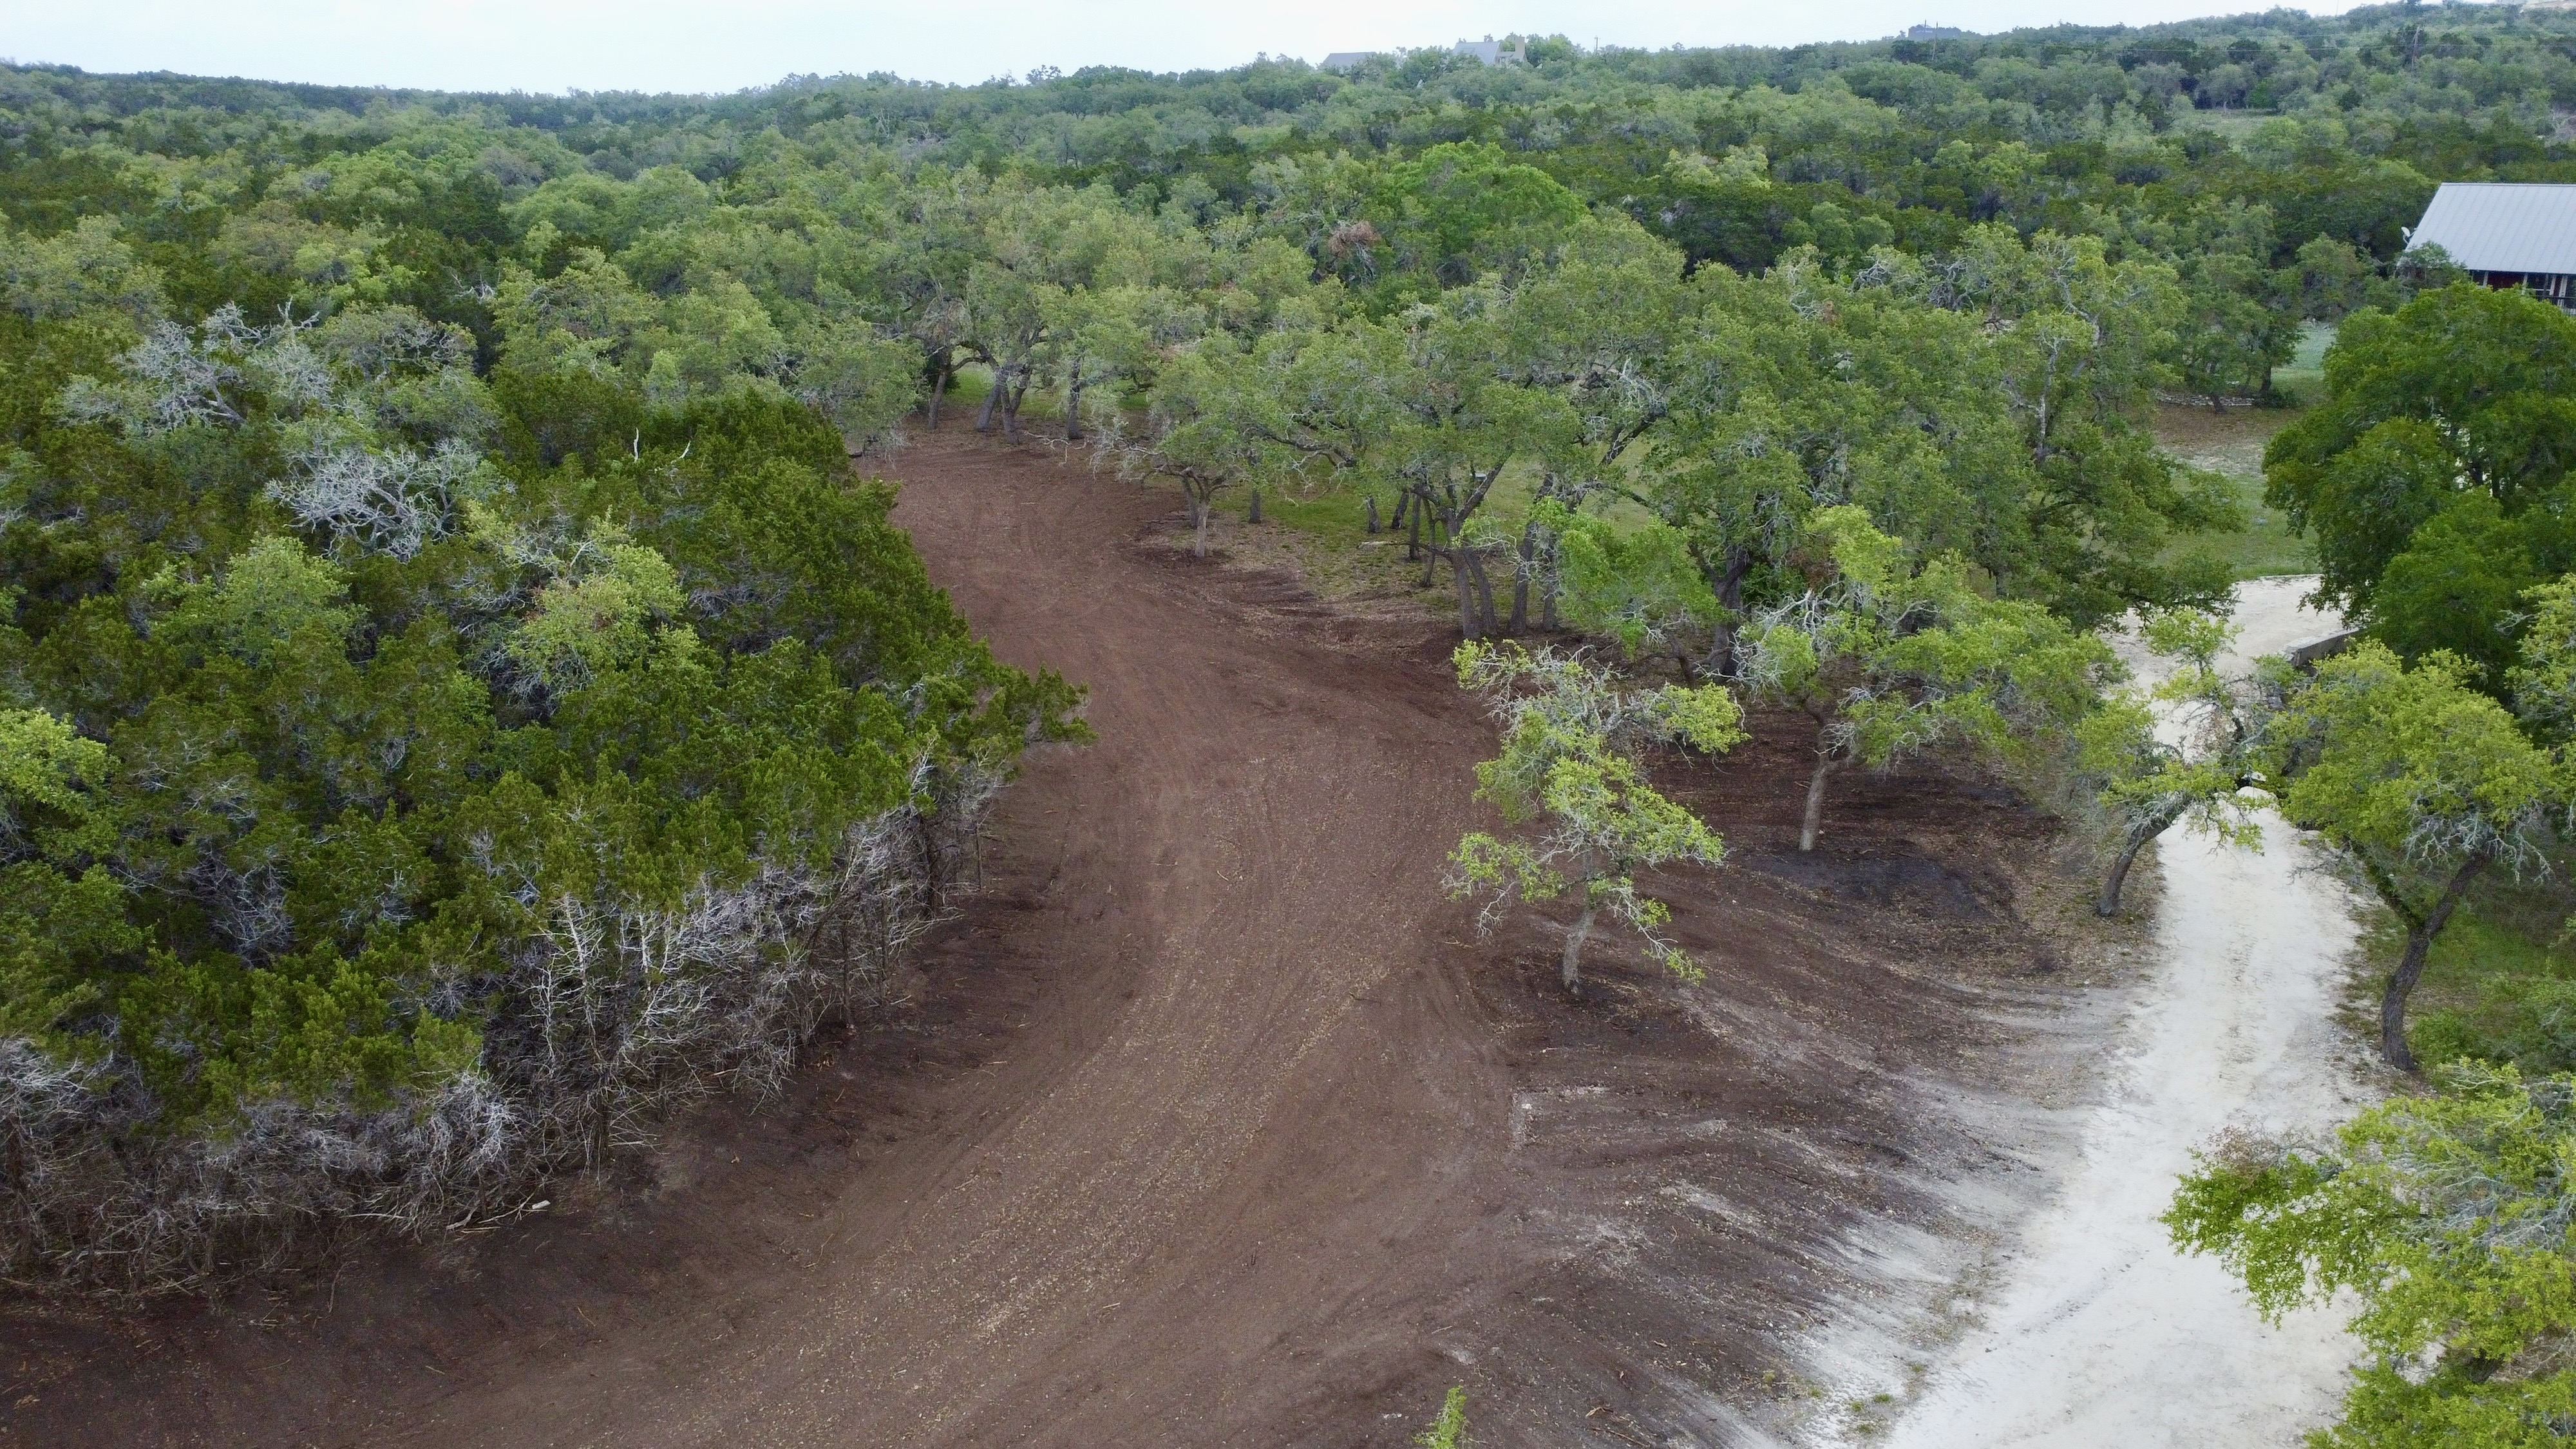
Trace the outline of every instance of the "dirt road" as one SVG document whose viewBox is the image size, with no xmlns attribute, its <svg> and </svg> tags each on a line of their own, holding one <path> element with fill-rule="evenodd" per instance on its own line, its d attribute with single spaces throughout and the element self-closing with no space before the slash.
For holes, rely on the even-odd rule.
<svg viewBox="0 0 2576 1449">
<path fill-rule="evenodd" d="M 2018 1059 L 2010 1013 L 2057 997 L 2062 955 L 2018 914 L 2043 827 L 2010 796 L 1968 776 L 1853 777 L 1833 799 L 1825 850 L 1789 853 L 1806 761 L 1803 732 L 1773 721 L 1720 769 L 1669 763 L 1663 776 L 1729 835 L 1731 867 L 1662 882 L 1710 983 L 1688 990 L 1609 943 L 1579 1004 L 1550 988 L 1554 936 L 1536 915 L 1483 942 L 1438 886 L 1442 857 L 1474 815 L 1468 769 L 1491 735 L 1447 676 L 1443 629 L 1408 602 L 1326 607 L 1277 574 L 1191 562 L 1159 542 L 1171 497 L 954 434 L 905 452 L 900 520 L 969 617 L 1006 657 L 1089 684 L 1098 745 L 1041 751 L 999 809 L 985 890 L 930 943 L 881 1020 L 819 1048 L 783 1102 L 715 1104 L 605 1191 L 569 1191 L 548 1218 L 417 1252 L 371 1250 L 322 1282 L 130 1317 L 21 1306 L 0 1323 L 0 1443 L 71 1445 L 1160 1446 L 1402 1445 L 1453 1383 L 1467 1384 L 1480 1445 L 1745 1444 L 1807 1402 L 1779 1345 L 1851 1293 L 1883 1291 L 1838 1245 L 1860 1224 L 1931 1237 L 1953 1231 L 1961 1209 L 1918 1190 L 1924 1175 L 1983 1182 L 2006 1204 L 2032 1179 L 1965 1124 L 1989 1077 Z"/>
<path fill-rule="evenodd" d="M 2224 1127 L 2319 1133 L 2350 1117 L 2367 1098 L 2353 1043 L 2333 1019 L 2355 930 L 2355 901 L 2317 866 L 2310 844 L 2271 818 L 2262 850 L 2244 851 L 2176 826 L 2158 844 L 2164 891 L 2156 910 L 2156 960 L 2139 986 L 2108 1096 L 2085 1113 L 2080 1153 L 2061 1195 L 2031 1222 L 2003 1285 L 1884 1443 L 1909 1449 L 2120 1445 L 2143 1449 L 2273 1449 L 2332 1416 L 2354 1348 L 2336 1308 L 2308 1310 L 2269 1328 L 2214 1260 L 2177 1256 L 2158 1222 L 2191 1151 Z M 2328 632 L 2330 620 L 2296 606 L 2311 579 L 2263 580 L 2241 586 L 2236 618 L 2242 630 L 2236 663 Z"/>
</svg>

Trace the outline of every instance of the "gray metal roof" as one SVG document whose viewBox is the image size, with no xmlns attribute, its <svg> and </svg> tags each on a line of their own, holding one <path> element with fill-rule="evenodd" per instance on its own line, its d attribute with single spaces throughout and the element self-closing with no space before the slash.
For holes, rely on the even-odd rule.
<svg viewBox="0 0 2576 1449">
<path fill-rule="evenodd" d="M 2410 245 L 2439 244 L 2455 263 L 2472 271 L 2576 275 L 2576 184 L 2443 183 L 2408 238 Z"/>
</svg>

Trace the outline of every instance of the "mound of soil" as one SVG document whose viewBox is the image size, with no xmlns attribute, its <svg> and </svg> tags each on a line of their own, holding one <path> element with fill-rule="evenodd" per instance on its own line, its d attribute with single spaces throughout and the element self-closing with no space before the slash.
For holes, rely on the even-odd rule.
<svg viewBox="0 0 2576 1449">
<path fill-rule="evenodd" d="M 1087 683 L 1099 744 L 1038 752 L 999 810 L 982 880 L 869 1021 L 823 1039 L 783 1100 L 705 1110 L 607 1184 L 569 1185 L 544 1214 L 419 1249 L 369 1246 L 326 1277 L 222 1301 L 120 1313 L 20 1303 L 0 1325 L 0 1445 L 1401 1445 L 1461 1382 L 1480 1445 L 1728 1444 L 1798 1421 L 1810 1400 L 1788 1345 L 1833 1304 L 1907 1297 L 1858 1242 L 1951 1239 L 2009 1217 L 2038 1185 L 2026 1142 L 1993 1128 L 2070 976 L 2032 907 L 2047 831 L 2009 796 L 1940 771 L 1841 779 L 1818 853 L 1794 853 L 1806 732 L 1772 720 L 1731 760 L 1663 772 L 1731 841 L 1728 867 L 1657 881 L 1708 981 L 1683 988 L 1631 953 L 1598 949 L 1580 1002 L 1553 987 L 1554 931 L 1528 912 L 1488 940 L 1439 887 L 1491 729 L 1449 678 L 1442 626 L 1410 605 L 1326 605 L 1283 575 L 1174 553 L 1171 496 L 952 433 L 902 454 L 900 510 L 935 575 L 1005 657 Z"/>
</svg>

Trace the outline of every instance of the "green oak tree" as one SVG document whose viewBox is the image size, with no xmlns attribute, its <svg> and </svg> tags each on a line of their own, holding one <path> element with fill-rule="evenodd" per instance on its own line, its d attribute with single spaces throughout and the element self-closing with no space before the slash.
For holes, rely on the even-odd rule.
<svg viewBox="0 0 2576 1449">
<path fill-rule="evenodd" d="M 1801 710 L 1816 726 L 1815 756 L 1802 816 L 1798 848 L 1812 851 L 1820 832 L 1829 776 L 1852 762 L 1882 768 L 1922 751 L 1954 747 L 2009 761 L 2066 744 L 2120 670 L 2107 645 L 2033 602 L 1989 599 L 1976 590 L 1964 563 L 1948 554 L 1917 562 L 1903 542 L 1878 530 L 1859 507 L 1842 505 L 1812 514 L 1807 530 L 1834 572 L 1830 580 L 1757 617 L 1741 678 L 1752 697 Z"/>
<path fill-rule="evenodd" d="M 2349 1326 L 2367 1351 L 2346 1392 L 2339 1421 L 2309 1437 L 2320 1449 L 2532 1449 L 2559 1442 L 2576 1407 L 2576 1375 L 2563 1349 L 2576 1327 L 2576 1244 L 2567 1215 L 2569 1162 L 2576 1157 L 2576 1078 L 2536 1077 L 2465 1062 L 2435 1070 L 2430 1093 L 2399 1096 L 2360 1115 L 2326 1149 L 2238 1136 L 2199 1156 L 2164 1218 L 2177 1248 L 2217 1257 L 2269 1319 L 2349 1293 L 2359 1301 Z"/>
<path fill-rule="evenodd" d="M 1503 731 L 1502 754 L 1477 766 L 1478 798 L 1496 807 L 1507 825 L 1524 828 L 1507 837 L 1471 831 L 1451 856 L 1453 894 L 1485 897 L 1480 919 L 1489 926 L 1509 904 L 1577 895 L 1577 908 L 1560 953 L 1560 981 L 1569 993 L 1580 991 L 1580 958 L 1599 912 L 1607 911 L 1637 932 L 1665 965 L 1688 980 L 1700 972 L 1660 931 L 1669 908 L 1638 890 L 1635 871 L 1677 862 L 1715 865 L 1724 849 L 1717 834 L 1684 807 L 1658 792 L 1645 775 L 1640 752 L 1652 743 L 1673 742 L 1704 753 L 1722 753 L 1744 740 L 1738 705 L 1719 685 L 1634 687 L 1582 656 L 1472 640 L 1459 646 L 1455 659 L 1461 686 L 1485 695 Z"/>
<path fill-rule="evenodd" d="M 2380 1051 L 2390 1065 L 2410 1072 L 2418 1066 L 2405 1035 L 2405 1013 L 2435 938 L 2444 930 L 2470 883 L 2492 867 L 2519 873 L 2547 868 L 2542 839 L 2549 812 L 2566 798 L 2559 764 L 2522 732 L 2502 705 L 2476 689 L 2467 663 L 2439 652 L 2409 666 L 2375 640 L 2320 662 L 2313 677 L 2291 692 L 2267 731 L 2261 766 L 2283 816 L 2298 827 L 2317 832 L 2350 860 L 2405 929 L 2405 948 L 2381 989 Z"/>
<path fill-rule="evenodd" d="M 2181 819 L 2237 845 L 2252 846 L 2261 838 L 2244 791 L 2261 784 L 2258 765 L 2264 730 L 2287 687 L 2288 665 L 2278 658 L 2266 658 L 2245 674 L 2229 674 L 2219 663 L 2237 633 L 2225 619 L 2193 609 L 2160 612 L 2144 619 L 2139 633 L 2151 654 L 2164 661 L 2166 673 L 2147 690 L 2119 689 L 2076 727 L 2079 767 L 2096 783 L 2097 797 L 2115 825 L 2118 839 L 2095 903 L 2097 916 L 2117 914 L 2125 880 L 2143 848 Z"/>
<path fill-rule="evenodd" d="M 2366 621 L 2375 635 L 2408 660 L 2445 648 L 2477 663 L 2490 687 L 2511 656 L 2514 602 L 2520 592 L 2576 564 L 2576 543 L 2562 519 L 2570 469 L 2576 458 L 2576 320 L 2528 296 L 2462 284 L 2424 293 L 2393 312 L 2365 310 L 2346 319 L 2326 357 L 2327 400 L 2276 435 L 2266 452 L 2266 500 L 2317 541 L 2321 596 Z"/>
</svg>

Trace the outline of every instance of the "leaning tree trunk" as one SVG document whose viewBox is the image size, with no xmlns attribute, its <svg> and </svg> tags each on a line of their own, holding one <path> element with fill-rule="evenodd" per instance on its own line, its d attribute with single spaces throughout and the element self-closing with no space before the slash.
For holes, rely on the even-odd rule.
<svg viewBox="0 0 2576 1449">
<path fill-rule="evenodd" d="M 2398 965 L 2386 982 L 2381 1009 L 2381 1051 L 2389 1065 L 2412 1074 L 2421 1070 L 2405 1038 L 2405 1014 L 2408 1001 L 2425 968 L 2431 943 L 2446 925 L 2469 884 L 2494 860 L 2493 851 L 2481 850 L 2472 853 L 2454 873 L 2431 909 L 2418 916 L 2392 897 L 2388 903 L 2397 908 L 2409 927 L 2405 949 Z M 2380 889 L 2384 897 L 2392 896 L 2384 884 Z M 2382 878 L 2374 871 L 2374 884 Z"/>
<path fill-rule="evenodd" d="M 2169 808 L 2161 808 L 2130 828 L 2098 894 L 2095 909 L 2097 917 L 2108 918 L 2118 913 L 2125 878 L 2145 846 L 2157 838 L 2180 817 L 2185 805 L 2178 804 Z"/>
<path fill-rule="evenodd" d="M 1441 531 L 1452 566 L 1463 639 L 1471 641 L 1482 638 L 1481 617 L 1477 608 L 1470 565 L 1464 543 L 1447 517 L 1441 519 Z"/>
<path fill-rule="evenodd" d="M 1077 371 L 1068 382 L 1068 391 L 1065 428 L 1067 442 L 1078 442 L 1084 439 L 1081 417 L 1081 404 L 1084 387 L 1080 375 Z"/>
<path fill-rule="evenodd" d="M 934 432 L 939 424 L 939 416 L 942 400 L 954 370 L 942 363 L 935 368 L 926 411 L 926 428 Z"/>
<path fill-rule="evenodd" d="M 1005 375 L 998 367 L 994 372 L 991 387 L 977 413 L 974 430 L 979 433 L 990 433 L 997 407 L 1002 397 Z"/>
<path fill-rule="evenodd" d="M 1579 964 L 1580 956 L 1592 923 L 1594 911 L 1591 883 L 1588 879 L 1582 883 L 1582 902 L 1578 916 L 1567 932 L 1560 960 L 1560 973 L 1563 989 L 1570 995 L 1578 995 L 1580 990 Z"/>
<path fill-rule="evenodd" d="M 1479 613 L 1479 622 L 1482 633 L 1489 636 L 1498 632 L 1498 620 L 1488 573 L 1483 563 L 1481 551 L 1462 545 L 1462 555 L 1470 569 L 1475 587 Z"/>
<path fill-rule="evenodd" d="M 2155 833 L 2133 828 L 2116 856 L 2098 895 L 2095 907 L 2097 917 L 2108 918 L 2118 914 L 2125 879 L 2145 845 L 2155 837 Z"/>
</svg>

